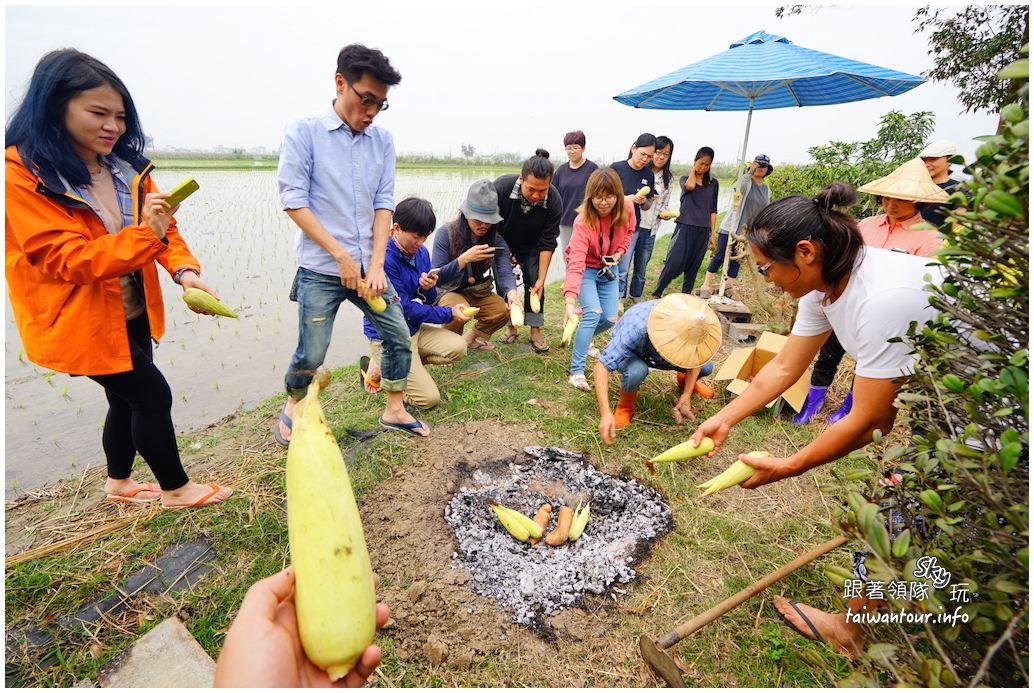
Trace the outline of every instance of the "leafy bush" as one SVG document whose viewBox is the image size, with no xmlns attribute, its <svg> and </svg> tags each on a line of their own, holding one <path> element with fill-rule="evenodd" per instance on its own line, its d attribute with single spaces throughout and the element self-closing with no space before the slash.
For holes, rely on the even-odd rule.
<svg viewBox="0 0 1034 693">
<path fill-rule="evenodd" d="M 1005 76 L 1022 76 L 1015 102 L 1002 108 L 1000 133 L 985 139 L 968 171 L 974 177 L 953 200 L 965 208 L 941 228 L 948 242 L 937 258 L 947 271 L 942 287 L 930 287 L 932 304 L 941 312 L 937 320 L 913 327 L 906 338 L 921 358 L 917 370 L 898 398 L 907 405 L 905 425 L 912 427 L 914 450 L 898 445 L 885 451 L 883 463 L 903 470 L 904 482 L 895 486 L 876 485 L 871 506 L 858 494 L 851 494 L 841 526 L 867 544 L 874 555 L 867 561 L 870 580 L 912 582 L 919 562 L 931 556 L 950 574 L 950 584 L 931 589 L 926 598 L 890 599 L 892 611 L 937 613 L 958 611 L 967 621 L 877 631 L 863 666 L 847 682 L 857 686 L 891 681 L 906 685 L 1023 686 L 1028 683 L 1029 629 L 1029 508 L 1028 350 L 1029 328 L 1029 101 L 1026 60 L 1006 68 Z M 886 518 L 870 506 L 900 508 L 910 529 L 893 538 L 886 532 Z"/>
<path fill-rule="evenodd" d="M 813 147 L 808 150 L 814 162 L 803 166 L 790 165 L 778 166 L 767 180 L 774 199 L 796 194 L 813 197 L 829 184 L 838 181 L 846 182 L 856 188 L 875 179 L 886 175 L 903 163 L 916 156 L 934 129 L 934 117 L 930 111 L 917 112 L 907 116 L 897 111 L 891 111 L 881 117 L 877 137 L 866 142 L 850 142 L 832 141 L 825 145 Z M 862 195 L 859 204 L 850 212 L 859 219 L 878 213 L 878 204 L 872 196 Z"/>
</svg>

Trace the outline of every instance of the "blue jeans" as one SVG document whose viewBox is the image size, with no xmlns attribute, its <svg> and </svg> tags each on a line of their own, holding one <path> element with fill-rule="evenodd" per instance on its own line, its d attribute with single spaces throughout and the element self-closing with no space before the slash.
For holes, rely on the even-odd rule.
<svg viewBox="0 0 1034 693">
<path fill-rule="evenodd" d="M 339 276 L 325 275 L 300 267 L 297 271 L 291 291 L 291 298 L 299 303 L 299 339 L 285 378 L 285 384 L 288 394 L 295 399 L 303 398 L 315 372 L 323 364 L 330 342 L 334 323 L 339 306 L 347 300 L 360 309 L 373 325 L 382 341 L 381 355 L 382 389 L 387 392 L 405 392 L 411 361 L 411 350 L 409 330 L 396 293 L 390 282 L 382 296 L 389 306 L 383 313 L 375 313 L 356 291 L 343 287 Z"/>
<path fill-rule="evenodd" d="M 627 275 L 633 256 L 633 252 L 640 234 L 641 229 L 637 229 L 630 240 L 629 249 L 620 259 L 618 265 L 618 296 L 624 298 L 627 293 Z"/>
<path fill-rule="evenodd" d="M 579 296 L 579 300 L 583 313 L 574 338 L 570 374 L 583 374 L 587 353 L 594 336 L 612 327 L 617 316 L 618 290 L 618 281 L 607 279 L 598 275 L 598 270 L 586 266 L 583 276 Z"/>
<path fill-rule="evenodd" d="M 629 293 L 632 298 L 640 298 L 645 288 L 647 267 L 652 255 L 655 239 L 650 229 L 639 229 L 630 248 L 629 255 L 633 257 L 632 266 L 633 270 L 629 289 Z"/>
<path fill-rule="evenodd" d="M 645 361 L 634 355 L 627 357 L 619 366 L 618 370 L 621 374 L 621 389 L 625 392 L 630 392 L 637 391 L 645 380 L 649 373 L 649 368 Z M 713 363 L 709 361 L 700 368 L 699 377 L 705 377 L 709 375 L 713 372 Z"/>
</svg>

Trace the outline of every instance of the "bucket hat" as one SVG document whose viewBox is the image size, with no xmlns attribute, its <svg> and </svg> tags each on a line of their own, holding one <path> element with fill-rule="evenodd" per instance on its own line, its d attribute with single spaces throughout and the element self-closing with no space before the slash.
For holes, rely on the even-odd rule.
<svg viewBox="0 0 1034 693">
<path fill-rule="evenodd" d="M 870 182 L 858 188 L 859 191 L 882 197 L 888 197 L 898 199 L 933 203 L 948 202 L 949 194 L 935 184 L 932 180 L 922 160 L 917 158 L 908 161 L 900 166 L 888 175 Z"/>
<path fill-rule="evenodd" d="M 764 177 L 768 177 L 774 171 L 774 167 L 771 163 L 770 159 L 768 155 L 762 154 L 758 154 L 754 159 L 755 162 L 762 164 L 766 167 L 767 171 Z"/>
<path fill-rule="evenodd" d="M 464 201 L 460 206 L 461 211 L 467 219 L 472 219 L 491 224 L 497 224 L 503 220 L 499 213 L 498 194 L 491 180 L 487 179 L 481 179 L 472 184 Z"/>
<path fill-rule="evenodd" d="M 916 157 L 921 158 L 953 157 L 958 153 L 953 142 L 946 140 L 938 140 L 928 144 Z"/>
<path fill-rule="evenodd" d="M 716 354 L 721 344 L 722 330 L 718 316 L 703 299 L 685 294 L 677 293 L 666 296 L 652 309 L 647 320 L 647 330 L 650 341 L 659 354 L 671 364 L 680 368 L 694 368 L 702 366 Z"/>
</svg>

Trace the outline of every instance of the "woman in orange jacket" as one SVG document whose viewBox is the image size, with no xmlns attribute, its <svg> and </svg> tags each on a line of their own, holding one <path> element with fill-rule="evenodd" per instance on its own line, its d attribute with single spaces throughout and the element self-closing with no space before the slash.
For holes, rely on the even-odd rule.
<svg viewBox="0 0 1034 693">
<path fill-rule="evenodd" d="M 87 376 L 104 387 L 109 406 L 102 437 L 108 472 L 105 488 L 109 500 L 129 502 L 161 501 L 163 508 L 180 508 L 207 505 L 225 500 L 233 491 L 215 484 L 192 483 L 181 465 L 171 416 L 172 396 L 168 383 L 152 361 L 151 344 L 164 334 L 164 314 L 156 261 L 185 289 L 193 287 L 214 293 L 200 278 L 200 266 L 177 231 L 171 210 L 149 176 L 153 166 L 142 156 L 144 135 L 131 97 L 121 80 L 105 64 L 79 51 L 68 49 L 47 53 L 35 68 L 26 96 L 7 125 L 5 140 L 5 264 L 10 301 L 27 357 L 40 366 L 60 372 Z M 135 454 L 141 454 L 159 484 L 136 483 L 130 476 Z"/>
</svg>

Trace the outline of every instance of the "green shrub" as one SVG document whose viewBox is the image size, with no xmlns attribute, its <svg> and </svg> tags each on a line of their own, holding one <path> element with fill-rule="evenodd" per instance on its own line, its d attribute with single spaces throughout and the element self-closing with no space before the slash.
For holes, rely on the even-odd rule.
<svg viewBox="0 0 1034 693">
<path fill-rule="evenodd" d="M 897 111 L 892 111 L 881 117 L 877 136 L 872 140 L 852 143 L 835 141 L 808 149 L 814 162 L 803 166 L 793 165 L 778 166 L 767 180 L 772 192 L 772 200 L 791 195 L 815 196 L 826 186 L 836 181 L 842 181 L 856 188 L 877 178 L 887 175 L 901 164 L 917 155 L 934 129 L 934 118 L 931 112 L 918 112 L 907 116 Z M 850 212 L 858 219 L 879 213 L 879 205 L 875 198 L 861 194 L 859 202 Z"/>
<path fill-rule="evenodd" d="M 1023 77 L 1017 101 L 1002 108 L 999 134 L 985 138 L 968 170 L 974 177 L 953 200 L 966 207 L 942 229 L 948 242 L 937 259 L 947 270 L 942 287 L 931 287 L 931 302 L 941 312 L 938 320 L 913 327 L 906 338 L 921 358 L 916 372 L 898 397 L 906 406 L 905 424 L 913 430 L 914 451 L 897 446 L 884 452 L 884 464 L 902 468 L 905 480 L 897 486 L 878 486 L 869 493 L 874 504 L 903 508 L 911 531 L 894 540 L 885 533 L 886 518 L 863 510 L 864 499 L 853 493 L 841 526 L 866 543 L 875 554 L 868 560 L 870 580 L 916 582 L 915 569 L 923 557 L 933 557 L 950 575 L 950 584 L 931 590 L 926 598 L 890 599 L 892 611 L 951 613 L 958 607 L 967 621 L 876 630 L 863 666 L 847 680 L 853 685 L 888 683 L 934 686 L 1025 686 L 1028 681 L 1029 430 L 1028 426 L 1029 100 L 1025 60 L 1004 74 Z"/>
</svg>

